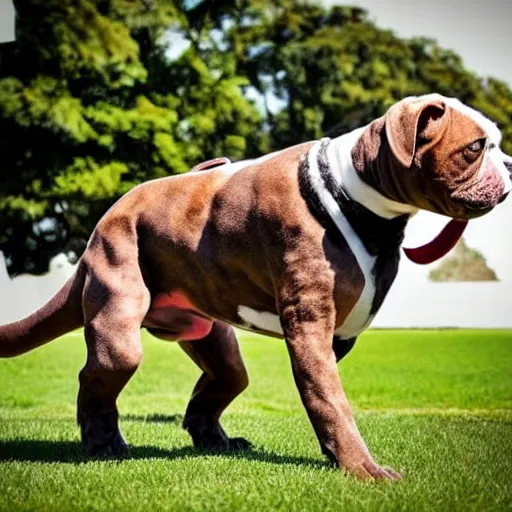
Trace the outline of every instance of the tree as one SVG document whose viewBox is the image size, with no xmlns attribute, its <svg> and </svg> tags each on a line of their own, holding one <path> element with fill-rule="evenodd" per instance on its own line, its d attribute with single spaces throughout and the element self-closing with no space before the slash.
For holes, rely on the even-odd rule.
<svg viewBox="0 0 512 512">
<path fill-rule="evenodd" d="M 497 281 L 498 279 L 495 272 L 489 268 L 483 255 L 479 252 L 468 247 L 462 237 L 457 244 L 451 254 L 442 261 L 436 269 L 432 270 L 429 274 L 429 279 L 436 282 L 461 281 Z"/>
<path fill-rule="evenodd" d="M 224 154 L 237 160 L 323 136 L 335 136 L 372 121 L 403 96 L 435 92 L 458 97 L 498 122 L 504 134 L 503 150 L 512 154 L 512 93 L 506 84 L 491 79 L 483 80 L 465 69 L 459 56 L 426 38 L 404 40 L 374 25 L 363 8 L 337 6 L 327 9 L 299 0 L 186 0 L 182 2 L 161 0 L 19 0 L 18 41 L 5 49 L 0 74 L 0 212 L 0 249 L 6 253 L 10 272 L 45 270 L 49 256 L 71 247 L 78 255 L 99 217 L 117 197 L 140 181 L 186 171 L 200 160 Z"/>
<path fill-rule="evenodd" d="M 221 20 L 216 26 L 225 26 L 224 36 L 227 46 L 237 57 L 238 73 L 246 76 L 264 99 L 265 117 L 270 130 L 270 145 L 275 148 L 323 136 L 335 136 L 368 123 L 385 112 L 392 104 L 405 96 L 435 92 L 456 97 L 480 110 L 497 122 L 504 133 L 504 150 L 512 153 L 512 93 L 507 84 L 494 80 L 483 80 L 464 68 L 461 58 L 455 52 L 440 48 L 435 41 L 424 38 L 405 40 L 398 38 L 391 31 L 378 28 L 369 19 L 366 11 L 360 8 L 335 6 L 328 10 L 313 4 L 292 0 L 261 1 L 246 0 L 227 3 L 223 10 L 212 6 L 211 15 Z M 272 105 L 278 104 L 277 112 L 273 112 Z M 205 9 L 209 2 L 201 2 Z"/>
<path fill-rule="evenodd" d="M 235 75 L 232 64 L 203 62 L 198 48 L 207 40 L 202 32 L 190 28 L 185 10 L 171 1 L 127 2 L 123 0 L 25 0 L 17 3 L 17 42 L 5 46 L 0 73 L 0 248 L 6 256 L 10 273 L 45 271 L 50 257 L 62 250 L 72 250 L 79 255 L 99 218 L 120 195 L 142 181 L 186 171 L 198 161 L 222 154 L 237 158 L 260 149 L 261 117 L 253 105 L 242 95 L 241 86 L 246 79 Z M 169 30 L 183 37 L 190 37 L 194 44 L 172 61 L 165 56 L 170 44 L 164 37 Z"/>
</svg>

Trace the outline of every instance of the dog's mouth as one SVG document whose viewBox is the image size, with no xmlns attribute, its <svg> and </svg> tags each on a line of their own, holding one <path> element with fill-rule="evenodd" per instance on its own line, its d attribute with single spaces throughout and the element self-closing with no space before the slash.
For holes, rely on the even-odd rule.
<svg viewBox="0 0 512 512">
<path fill-rule="evenodd" d="M 483 171 L 483 175 L 477 180 L 471 179 L 464 183 L 450 194 L 450 201 L 459 208 L 463 210 L 461 217 L 468 219 L 476 218 L 486 214 L 505 199 L 508 192 L 499 171 L 492 161 L 489 159 Z"/>
<path fill-rule="evenodd" d="M 463 199 L 452 197 L 453 204 L 459 208 L 461 212 L 457 217 L 462 217 L 466 220 L 474 219 L 485 215 L 491 211 L 507 197 L 500 196 L 498 197 L 493 197 L 491 201 L 475 199 Z"/>
<path fill-rule="evenodd" d="M 456 244 L 461 237 L 469 221 L 467 220 L 451 219 L 439 234 L 430 242 L 422 246 L 414 248 L 403 248 L 403 251 L 410 260 L 417 264 L 429 264 L 434 262 L 446 255 Z"/>
</svg>

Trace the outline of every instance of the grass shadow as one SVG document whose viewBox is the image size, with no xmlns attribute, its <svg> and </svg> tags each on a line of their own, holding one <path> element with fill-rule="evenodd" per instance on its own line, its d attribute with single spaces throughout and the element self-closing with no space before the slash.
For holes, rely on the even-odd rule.
<svg viewBox="0 0 512 512">
<path fill-rule="evenodd" d="M 117 459 L 96 459 L 85 456 L 80 442 L 64 441 L 48 441 L 28 439 L 18 439 L 6 441 L 0 441 L 0 462 L 10 461 L 21 462 L 63 463 L 74 464 L 85 464 L 95 462 L 99 460 L 111 460 L 121 462 L 128 460 L 159 459 L 177 460 L 182 459 L 215 456 L 249 460 L 268 463 L 307 466 L 317 468 L 327 468 L 332 466 L 330 462 L 304 457 L 288 456 L 265 450 L 254 448 L 248 450 L 236 452 L 226 452 L 204 451 L 198 450 L 191 446 L 169 449 L 160 448 L 155 446 L 130 446 L 130 455 Z"/>
<path fill-rule="evenodd" d="M 162 414 L 136 415 L 130 414 L 121 416 L 121 421 L 126 420 L 131 421 L 135 421 L 145 423 L 157 423 L 174 424 L 181 425 L 183 418 L 183 414 L 174 414 L 170 415 Z"/>
</svg>

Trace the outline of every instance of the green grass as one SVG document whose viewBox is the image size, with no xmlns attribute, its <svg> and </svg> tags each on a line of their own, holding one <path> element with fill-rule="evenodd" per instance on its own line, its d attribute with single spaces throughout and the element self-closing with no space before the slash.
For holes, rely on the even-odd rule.
<svg viewBox="0 0 512 512">
<path fill-rule="evenodd" d="M 400 482 L 366 483 L 346 478 L 322 457 L 294 386 L 284 342 L 246 334 L 242 335 L 242 348 L 252 381 L 249 388 L 230 408 L 223 419 L 228 433 L 249 438 L 256 445 L 253 451 L 235 455 L 202 455 L 193 450 L 187 434 L 180 429 L 180 419 L 199 372 L 177 346 L 145 337 L 145 361 L 120 398 L 121 427 L 133 450 L 130 460 L 91 461 L 82 457 L 74 417 L 78 373 L 86 354 L 81 336 L 77 332 L 20 358 L 0 361 L 0 510 L 18 510 L 215 510 L 344 510 L 462 510 L 511 510 L 512 502 L 512 331 L 371 331 L 362 336 L 351 353 L 339 366 L 359 426 L 376 460 L 403 472 L 405 478 Z"/>
</svg>

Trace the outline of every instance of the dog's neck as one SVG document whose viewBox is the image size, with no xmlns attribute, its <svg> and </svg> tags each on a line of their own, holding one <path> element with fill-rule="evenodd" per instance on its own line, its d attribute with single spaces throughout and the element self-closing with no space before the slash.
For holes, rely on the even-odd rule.
<svg viewBox="0 0 512 512">
<path fill-rule="evenodd" d="M 352 131 L 350 139 L 323 139 L 314 145 L 300 164 L 299 173 L 299 183 L 302 195 L 306 201 L 311 212 L 326 229 L 329 234 L 339 238 L 339 231 L 344 235 L 342 224 L 346 218 L 370 255 L 376 255 L 383 251 L 384 246 L 389 249 L 398 247 L 402 240 L 406 223 L 413 211 L 411 207 L 388 199 L 364 182 L 357 174 L 350 157 L 350 149 L 352 142 L 357 140 Z"/>
<path fill-rule="evenodd" d="M 370 156 L 366 159 L 360 157 L 357 170 L 354 164 L 354 150 L 361 142 L 361 138 L 371 126 L 367 126 L 353 131 L 333 139 L 329 144 L 327 155 L 332 175 L 338 187 L 342 187 L 350 199 L 362 205 L 376 215 L 386 219 L 391 219 L 403 215 L 414 215 L 419 210 L 415 207 L 405 203 L 396 201 L 385 196 L 380 190 L 382 181 L 386 178 L 384 174 L 390 170 L 385 168 L 385 162 L 380 166 L 376 166 L 377 155 Z M 363 153 L 367 148 L 362 148 Z"/>
<path fill-rule="evenodd" d="M 378 310 L 397 272 L 399 257 L 399 248 L 403 240 L 406 225 L 410 215 L 413 211 L 411 207 L 386 198 L 357 176 L 350 178 L 356 171 L 350 157 L 350 149 L 357 140 L 357 133 L 352 132 L 344 139 L 324 139 L 315 143 L 300 162 L 298 175 L 300 191 L 311 213 L 324 228 L 328 239 L 343 250 L 347 247 L 351 250 L 364 274 L 365 280 L 374 286 L 371 315 Z"/>
</svg>

